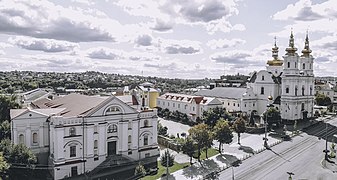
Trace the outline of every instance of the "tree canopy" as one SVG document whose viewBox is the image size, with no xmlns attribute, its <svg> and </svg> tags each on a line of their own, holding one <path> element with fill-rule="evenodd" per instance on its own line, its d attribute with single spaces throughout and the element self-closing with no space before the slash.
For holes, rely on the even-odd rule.
<svg viewBox="0 0 337 180">
<path fill-rule="evenodd" d="M 5 120 L 10 120 L 10 109 L 16 109 L 21 108 L 20 104 L 17 101 L 17 96 L 13 94 L 13 95 L 10 96 L 0 95 L 0 122 L 4 121 Z"/>
<path fill-rule="evenodd" d="M 189 129 L 189 133 L 191 138 L 196 142 L 197 146 L 198 154 L 198 159 L 200 163 L 200 153 L 203 148 L 206 148 L 206 156 L 207 154 L 207 149 L 212 142 L 213 141 L 211 133 L 209 130 L 207 125 L 203 123 L 196 125 L 193 127 Z"/>
<path fill-rule="evenodd" d="M 233 125 L 234 126 L 234 130 L 238 135 L 238 144 L 240 144 L 240 134 L 245 132 L 246 130 L 246 124 L 245 120 L 241 117 L 237 118 Z"/>
<path fill-rule="evenodd" d="M 216 124 L 214 128 L 214 139 L 218 141 L 219 141 L 219 152 L 221 155 L 222 149 L 222 144 L 226 143 L 227 144 L 231 143 L 233 139 L 233 135 L 229 125 L 228 122 L 222 119 L 220 119 Z"/>
<path fill-rule="evenodd" d="M 207 111 L 203 111 L 202 117 L 202 121 L 210 127 L 212 128 L 214 127 L 216 123 L 220 118 L 228 120 L 231 120 L 232 118 L 226 111 L 226 109 L 219 107 L 214 107 L 216 108 L 212 108 Z"/>
<path fill-rule="evenodd" d="M 331 104 L 331 99 L 327 96 L 323 94 L 319 93 L 318 92 L 315 96 L 315 100 L 317 105 L 322 106 L 327 106 Z"/>
<path fill-rule="evenodd" d="M 192 158 L 195 152 L 196 148 L 193 140 L 189 137 L 187 137 L 187 138 L 184 143 L 183 142 L 182 149 L 183 153 L 188 155 L 190 158 L 190 163 L 192 166 Z"/>
</svg>

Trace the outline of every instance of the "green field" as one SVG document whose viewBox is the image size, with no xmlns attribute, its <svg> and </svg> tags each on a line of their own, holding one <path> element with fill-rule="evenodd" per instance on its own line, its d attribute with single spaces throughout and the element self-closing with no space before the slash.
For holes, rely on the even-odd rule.
<svg viewBox="0 0 337 180">
<path fill-rule="evenodd" d="M 208 158 L 209 158 L 215 155 L 219 154 L 218 150 L 213 148 L 209 148 L 208 151 Z M 206 159 L 206 152 L 204 151 L 202 151 L 200 156 L 200 160 L 202 160 Z M 198 159 L 197 158 L 197 150 L 195 154 L 194 153 L 194 158 Z"/>
</svg>

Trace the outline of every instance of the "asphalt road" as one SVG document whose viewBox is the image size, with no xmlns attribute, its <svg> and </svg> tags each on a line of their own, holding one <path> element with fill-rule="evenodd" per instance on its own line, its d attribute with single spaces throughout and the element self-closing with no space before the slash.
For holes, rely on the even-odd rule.
<svg viewBox="0 0 337 180">
<path fill-rule="evenodd" d="M 233 168 L 235 180 L 287 180 L 289 176 L 286 172 L 290 172 L 294 173 L 293 180 L 337 180 L 337 174 L 328 169 L 324 169 L 321 165 L 322 160 L 324 157 L 323 149 L 325 149 L 325 132 L 326 125 L 324 122 L 313 127 L 308 128 L 305 132 L 295 137 L 290 141 L 285 141 L 275 146 L 270 150 L 266 150 L 247 159 L 238 166 Z M 331 141 L 331 137 L 335 134 L 337 134 L 337 119 L 333 119 L 328 122 L 328 140 Z M 224 180 L 232 180 L 232 169 L 228 168 L 220 173 L 219 179 Z M 337 158 L 332 160 L 337 162 Z"/>
</svg>

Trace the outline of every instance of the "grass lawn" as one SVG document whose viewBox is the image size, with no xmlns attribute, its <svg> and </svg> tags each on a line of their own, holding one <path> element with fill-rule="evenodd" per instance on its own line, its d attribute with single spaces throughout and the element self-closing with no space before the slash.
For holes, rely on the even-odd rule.
<svg viewBox="0 0 337 180">
<path fill-rule="evenodd" d="M 219 153 L 218 149 L 210 148 L 208 150 L 208 158 L 209 158 L 215 155 L 219 154 Z M 202 151 L 200 156 L 200 160 L 202 160 L 206 159 L 206 152 L 204 151 Z M 197 150 L 194 156 L 197 160 Z"/>
<path fill-rule="evenodd" d="M 166 173 L 166 167 L 162 166 L 160 162 L 161 161 L 156 162 L 158 163 L 158 173 L 155 175 L 149 175 L 142 178 L 142 180 L 155 180 L 159 178 L 164 174 Z M 174 162 L 174 165 L 170 167 L 169 168 L 169 172 L 172 173 L 176 171 L 184 168 L 184 166 L 189 166 L 189 163 L 184 163 L 180 164 L 176 162 Z"/>
</svg>

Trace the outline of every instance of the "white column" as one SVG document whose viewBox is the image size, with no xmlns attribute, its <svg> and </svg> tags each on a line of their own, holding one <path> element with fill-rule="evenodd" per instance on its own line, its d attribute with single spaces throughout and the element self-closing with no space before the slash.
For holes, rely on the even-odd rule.
<svg viewBox="0 0 337 180">
<path fill-rule="evenodd" d="M 158 134 L 157 130 L 157 126 L 158 118 L 152 118 L 152 124 L 153 128 L 152 126 L 153 139 L 152 142 L 153 144 L 157 144 L 157 132 Z"/>
<path fill-rule="evenodd" d="M 55 156 L 55 160 L 59 160 L 64 159 L 64 150 L 63 148 L 64 144 L 63 140 L 64 136 L 64 128 L 55 128 L 55 136 L 54 140 L 55 144 L 54 148 L 57 148 L 53 151 L 55 152 L 54 158 Z"/>
<path fill-rule="evenodd" d="M 94 130 L 94 126 L 87 126 L 86 129 L 86 140 L 85 142 L 87 146 L 86 145 L 87 150 L 86 153 L 87 151 L 87 156 L 90 157 L 94 156 L 93 155 L 94 135 L 93 137 Z"/>
<path fill-rule="evenodd" d="M 44 134 L 44 128 L 43 123 L 41 123 L 39 129 L 39 137 L 38 144 L 39 142 L 39 147 L 44 147 L 44 136 L 48 136 Z"/>
<path fill-rule="evenodd" d="M 105 124 L 100 124 L 98 127 L 98 135 L 99 137 L 98 144 L 99 142 L 98 147 L 99 155 L 102 155 L 107 153 L 106 150 L 107 149 L 106 146 L 106 132 L 105 128 L 106 128 Z"/>
<path fill-rule="evenodd" d="M 138 121 L 132 121 L 132 144 L 133 148 L 138 148 L 139 141 L 138 137 L 139 138 L 138 136 L 139 132 Z"/>
<path fill-rule="evenodd" d="M 127 151 L 128 149 L 128 122 L 120 122 L 118 132 L 118 142 L 120 151 Z"/>
<path fill-rule="evenodd" d="M 29 125 L 28 125 L 25 132 L 25 143 L 27 147 L 31 147 L 31 138 L 32 134 L 31 133 L 31 129 Z"/>
</svg>

